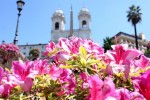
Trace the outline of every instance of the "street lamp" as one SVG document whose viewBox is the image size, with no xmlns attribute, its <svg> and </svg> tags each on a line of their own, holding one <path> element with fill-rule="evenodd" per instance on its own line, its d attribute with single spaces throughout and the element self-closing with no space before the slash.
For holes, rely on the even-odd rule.
<svg viewBox="0 0 150 100">
<path fill-rule="evenodd" d="M 19 19 L 21 15 L 22 8 L 25 4 L 26 3 L 22 0 L 19 0 L 15 3 L 17 3 L 18 11 L 19 11 L 18 16 L 16 28 L 15 36 L 14 40 L 14 44 L 17 45 L 18 43 L 18 38 L 17 40 L 18 35 L 18 31 Z"/>
</svg>

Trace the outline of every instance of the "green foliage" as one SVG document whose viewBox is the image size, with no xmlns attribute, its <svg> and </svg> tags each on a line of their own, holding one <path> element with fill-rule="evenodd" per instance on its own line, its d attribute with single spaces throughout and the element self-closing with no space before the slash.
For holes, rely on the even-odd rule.
<svg viewBox="0 0 150 100">
<path fill-rule="evenodd" d="M 114 45 L 114 42 L 111 38 L 107 37 L 104 39 L 103 40 L 103 44 L 104 42 L 103 47 L 105 52 L 108 50 L 112 50 L 112 47 L 110 46 Z"/>
<path fill-rule="evenodd" d="M 40 100 L 41 98 L 42 97 L 43 97 L 49 100 L 62 100 L 59 98 L 63 98 L 62 97 L 57 95 L 57 92 L 58 94 L 61 90 L 61 87 L 57 79 L 55 82 L 54 80 L 50 79 L 50 76 L 48 75 L 38 75 L 40 76 L 36 76 L 34 80 L 34 84 L 33 82 L 34 85 L 29 93 L 23 92 L 22 93 L 22 88 L 21 90 L 20 86 L 16 86 L 12 91 L 14 93 L 10 95 L 10 99 L 16 100 L 20 99 L 21 100 L 25 100 L 29 99 Z"/>
<path fill-rule="evenodd" d="M 94 74 L 100 74 L 101 70 L 106 69 L 106 65 L 103 61 L 95 59 L 93 56 L 94 55 L 88 54 L 87 53 L 87 52 L 85 48 L 81 46 L 79 50 L 79 54 L 77 55 L 73 54 L 75 55 L 72 55 L 72 57 L 73 59 L 66 61 L 66 65 L 61 66 L 61 68 L 69 68 L 67 69 L 73 68 L 77 70 L 79 72 L 85 72 L 89 75 Z M 93 69 L 93 66 L 96 66 L 97 69 Z"/>
<path fill-rule="evenodd" d="M 135 7 L 137 6 L 133 5 L 130 7 L 129 6 L 129 11 L 127 11 L 127 14 L 128 22 L 131 22 L 134 27 L 135 35 L 136 48 L 138 49 L 138 40 L 137 35 L 136 24 L 140 22 L 142 19 L 141 17 L 142 13 L 140 12 L 141 10 L 139 6 Z"/>
<path fill-rule="evenodd" d="M 137 6 L 133 5 L 130 7 L 129 6 L 129 11 L 127 11 L 128 15 L 127 13 L 128 22 L 130 22 L 134 25 L 135 25 L 141 21 L 143 19 L 141 17 L 142 13 L 140 12 L 141 10 L 139 6 L 135 7 Z"/>
<path fill-rule="evenodd" d="M 145 51 L 144 55 L 150 58 L 150 49 L 149 49 Z"/>
<path fill-rule="evenodd" d="M 30 50 L 29 55 L 29 59 L 34 60 L 35 60 L 39 57 L 40 53 L 39 49 L 35 49 L 37 48 Z"/>
<path fill-rule="evenodd" d="M 147 45 L 147 50 L 150 50 L 150 41 Z"/>
</svg>

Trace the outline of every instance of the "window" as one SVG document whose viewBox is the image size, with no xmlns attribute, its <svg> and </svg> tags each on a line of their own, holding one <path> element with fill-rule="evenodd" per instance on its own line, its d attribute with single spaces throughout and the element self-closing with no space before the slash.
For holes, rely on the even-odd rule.
<svg viewBox="0 0 150 100">
<path fill-rule="evenodd" d="M 29 48 L 32 49 L 32 47 Z"/>
<path fill-rule="evenodd" d="M 25 55 L 26 55 L 26 52 L 22 53 Z"/>
<path fill-rule="evenodd" d="M 85 20 L 83 20 L 82 23 L 82 28 L 86 28 L 87 26 L 87 24 Z"/>
<path fill-rule="evenodd" d="M 26 47 L 23 48 L 26 49 Z"/>
<path fill-rule="evenodd" d="M 59 30 L 59 22 L 56 22 L 55 25 L 55 30 Z"/>
</svg>

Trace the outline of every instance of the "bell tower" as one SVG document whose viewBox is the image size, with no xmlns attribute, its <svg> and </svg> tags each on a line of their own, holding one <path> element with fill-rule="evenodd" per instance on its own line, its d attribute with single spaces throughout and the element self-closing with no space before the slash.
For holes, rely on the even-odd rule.
<svg viewBox="0 0 150 100">
<path fill-rule="evenodd" d="M 91 33 L 91 29 L 90 25 L 91 21 L 91 16 L 89 10 L 87 8 L 83 7 L 79 13 L 78 17 L 79 25 L 79 35 L 80 37 L 90 39 L 91 37 L 90 38 Z"/>
<path fill-rule="evenodd" d="M 62 10 L 59 9 L 55 11 L 51 19 L 52 19 L 52 25 L 51 38 L 52 41 L 58 41 L 58 40 L 61 36 L 61 32 L 62 34 L 65 29 L 65 17 Z"/>
</svg>

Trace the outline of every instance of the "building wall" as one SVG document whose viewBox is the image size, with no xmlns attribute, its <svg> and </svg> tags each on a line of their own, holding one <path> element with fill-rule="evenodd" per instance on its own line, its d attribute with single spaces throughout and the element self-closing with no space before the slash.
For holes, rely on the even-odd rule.
<svg viewBox="0 0 150 100">
<path fill-rule="evenodd" d="M 51 34 L 51 40 L 55 42 L 58 42 L 58 39 L 62 37 L 65 38 L 67 38 L 69 36 L 70 32 L 70 30 L 66 30 L 64 31 L 52 31 Z M 73 30 L 73 36 L 79 37 L 87 39 L 90 39 L 91 37 L 91 30 L 90 29 L 88 30 L 81 29 L 83 30 L 78 29 L 77 30 Z"/>
<path fill-rule="evenodd" d="M 59 31 L 61 30 L 62 31 L 66 30 L 65 29 L 65 24 L 62 18 L 58 17 L 59 18 L 55 17 L 57 18 L 53 18 L 52 25 L 52 30 Z M 60 27 L 59 25 L 59 30 L 55 30 L 55 24 L 56 22 L 59 22 Z"/>
<path fill-rule="evenodd" d="M 40 57 L 42 57 L 42 55 L 45 50 L 45 45 L 47 44 L 35 44 L 31 45 L 19 45 L 20 50 L 22 53 L 23 54 L 24 54 L 27 58 L 29 55 L 30 50 L 35 49 L 39 49 L 40 53 Z"/>
<path fill-rule="evenodd" d="M 127 36 L 126 36 L 122 34 L 122 35 L 117 36 L 117 42 L 120 44 L 128 44 L 128 47 L 131 49 L 136 48 L 135 39 L 135 38 Z M 140 39 L 138 39 L 138 44 L 139 50 L 143 52 L 144 53 L 147 48 L 146 45 L 147 47 L 148 41 Z"/>
<path fill-rule="evenodd" d="M 86 16 L 83 15 L 79 17 L 79 28 L 80 30 L 83 29 L 82 24 L 83 21 L 86 21 L 87 27 L 84 29 L 90 29 L 90 23 L 91 25 L 90 20 L 89 16 L 84 15 Z"/>
</svg>

